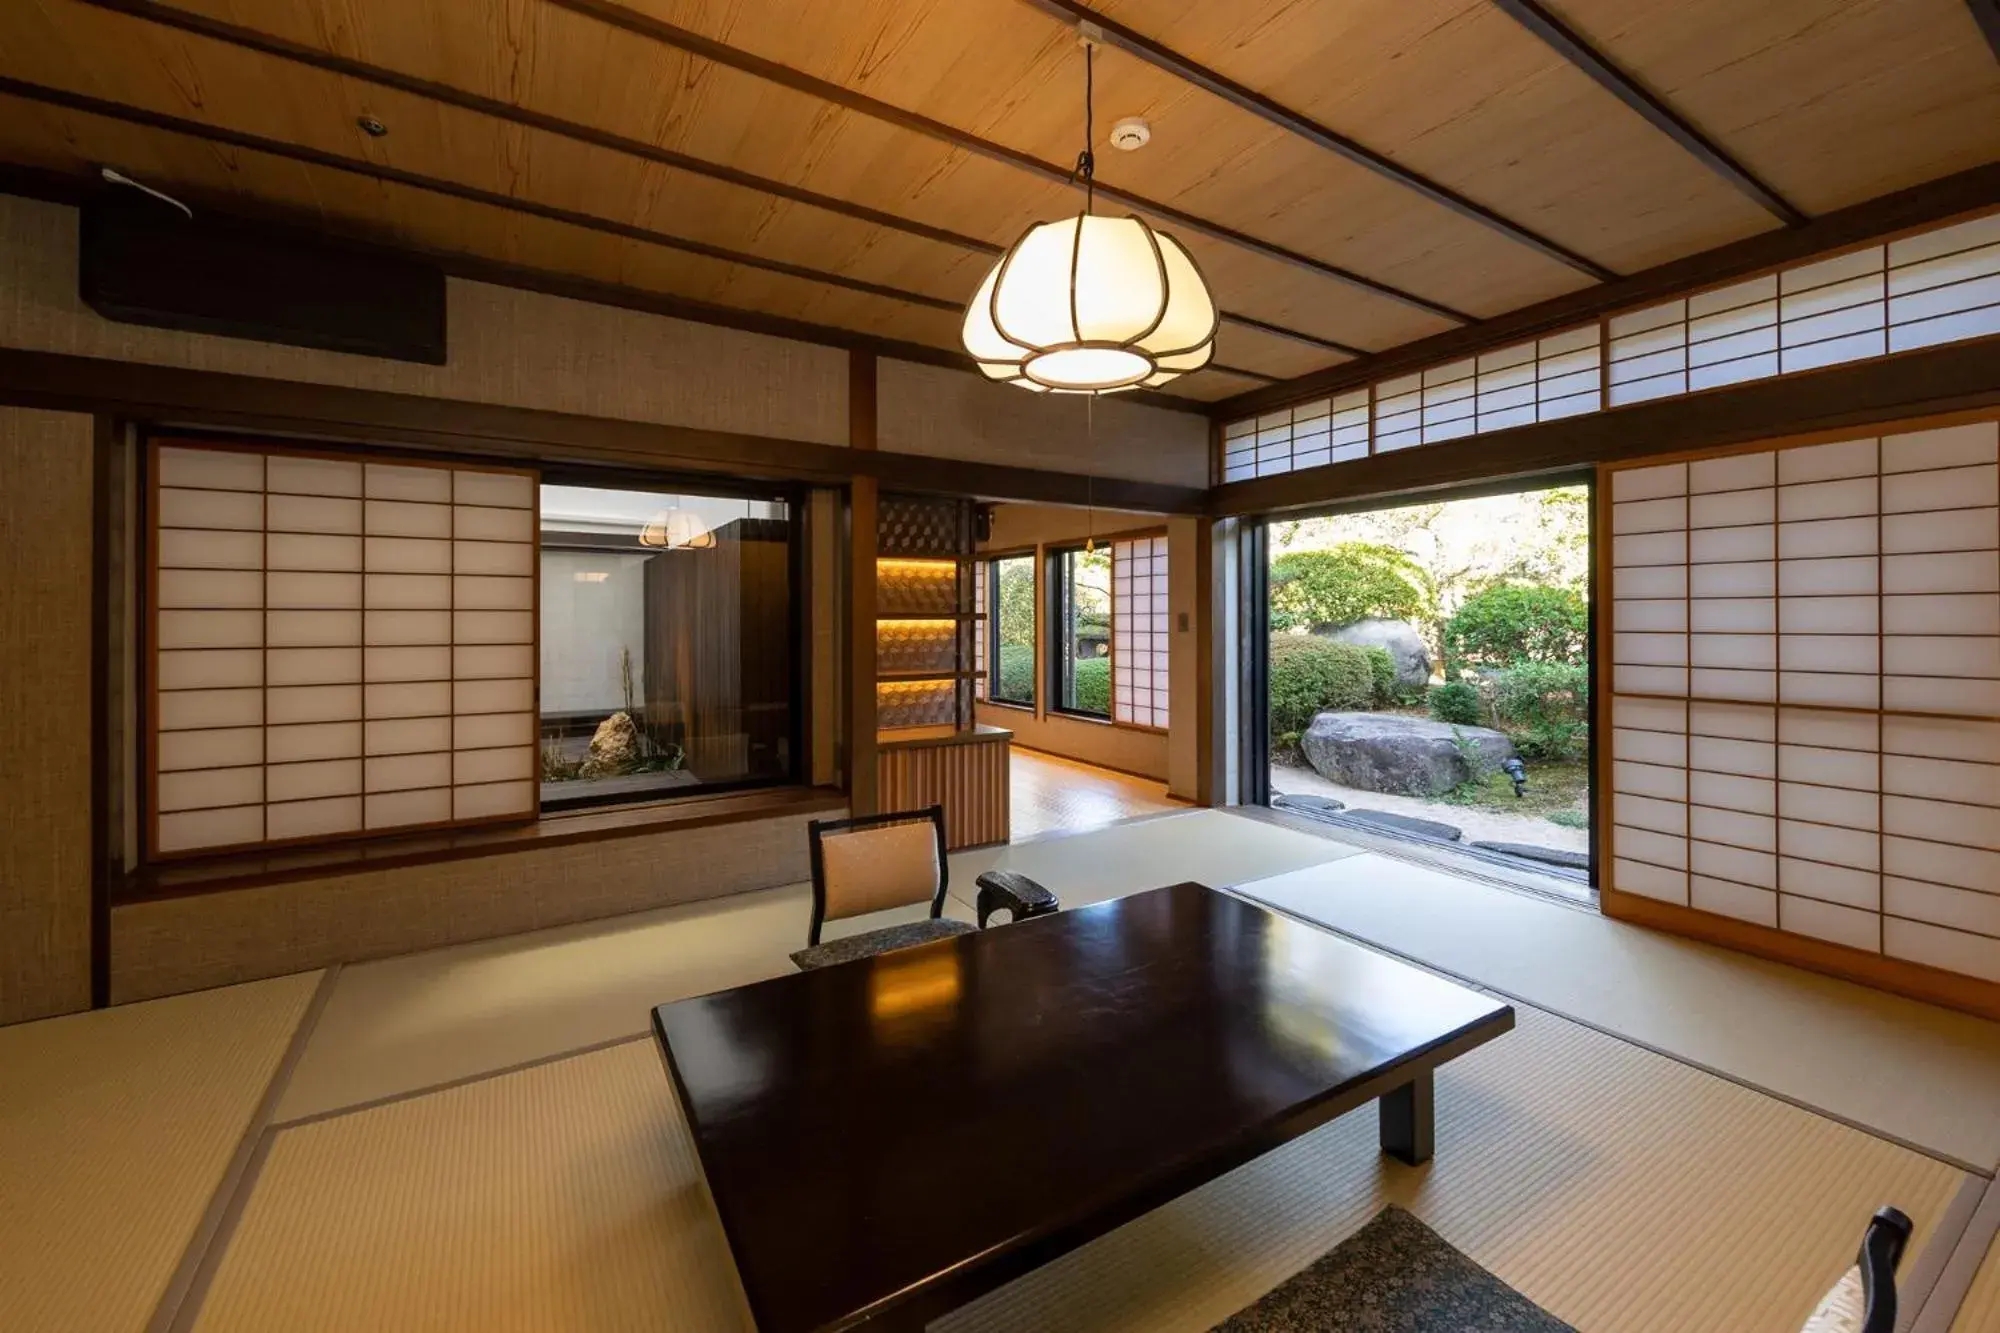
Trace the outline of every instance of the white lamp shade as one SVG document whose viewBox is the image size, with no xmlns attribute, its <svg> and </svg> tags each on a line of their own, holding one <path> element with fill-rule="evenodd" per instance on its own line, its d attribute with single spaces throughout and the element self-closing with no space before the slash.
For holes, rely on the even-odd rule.
<svg viewBox="0 0 2000 1333">
<path fill-rule="evenodd" d="M 1208 362 L 1218 319 L 1215 305 L 1194 261 L 1180 244 L 1137 218 L 1085 215 L 1032 227 L 989 272 L 967 310 L 962 335 L 966 347 L 987 377 L 1039 391 L 1102 393 L 1167 382 Z"/>
<path fill-rule="evenodd" d="M 713 533 L 695 514 L 677 507 L 670 507 L 653 516 L 643 527 L 639 539 L 641 546 L 669 549 L 708 549 L 716 542 Z"/>
</svg>

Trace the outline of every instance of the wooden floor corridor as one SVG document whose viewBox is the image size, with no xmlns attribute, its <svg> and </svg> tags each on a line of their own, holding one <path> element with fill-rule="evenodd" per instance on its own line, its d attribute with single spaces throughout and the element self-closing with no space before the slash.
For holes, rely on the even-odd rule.
<svg viewBox="0 0 2000 1333">
<path fill-rule="evenodd" d="M 1085 831 L 1139 816 L 1189 808 L 1186 803 L 1168 797 L 1164 784 L 1017 746 L 1012 749 L 1011 790 L 1011 837 L 1016 842 L 1045 833 Z"/>
</svg>

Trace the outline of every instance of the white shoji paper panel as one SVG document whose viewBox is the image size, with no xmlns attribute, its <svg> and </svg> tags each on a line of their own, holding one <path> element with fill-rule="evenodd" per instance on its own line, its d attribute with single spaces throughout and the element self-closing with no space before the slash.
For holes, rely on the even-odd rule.
<svg viewBox="0 0 2000 1333">
<path fill-rule="evenodd" d="M 975 621 L 972 627 L 974 650 L 974 671 L 973 692 L 976 699 L 988 699 L 988 685 L 989 635 L 997 631 L 997 618 L 990 616 L 989 597 L 990 561 L 982 560 L 974 564 L 974 592 L 973 605 L 976 612 L 989 617 L 986 621 Z"/>
<path fill-rule="evenodd" d="M 1232 423 L 1224 430 L 1223 473 L 1226 482 L 1271 475 L 1362 457 L 1369 453 L 1370 425 L 1370 392 L 1365 388 Z"/>
<path fill-rule="evenodd" d="M 174 444 L 156 450 L 155 684 L 157 853 L 169 855 L 534 812 L 534 606 L 535 478 L 524 473 L 378 462 L 361 458 Z M 461 717 L 483 719 L 503 711 L 504 748 L 475 733 L 462 746 L 455 737 Z"/>
<path fill-rule="evenodd" d="M 1989 978 L 2000 977 L 2000 424 L 1982 423 L 1612 473 L 1611 596 L 1614 688 L 1611 746 L 1613 886 L 1861 950 Z M 1679 639 L 1687 641 L 1687 687 L 1672 689 Z M 1685 545 L 1686 590 L 1676 581 L 1674 556 Z"/>
<path fill-rule="evenodd" d="M 1168 665 L 1170 653 L 1168 541 L 1165 535 L 1112 543 L 1113 716 L 1115 721 L 1163 729 L 1169 726 L 1170 706 Z"/>
</svg>

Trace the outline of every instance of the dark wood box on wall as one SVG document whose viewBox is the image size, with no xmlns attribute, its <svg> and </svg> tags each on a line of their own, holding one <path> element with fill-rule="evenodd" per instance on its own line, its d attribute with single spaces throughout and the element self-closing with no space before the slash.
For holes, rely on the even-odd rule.
<svg viewBox="0 0 2000 1333">
<path fill-rule="evenodd" d="M 204 213 L 191 220 L 156 200 L 127 201 L 121 198 L 87 202 L 80 213 L 79 290 L 85 304 L 107 318 L 134 324 L 437 365 L 446 363 L 446 285 L 442 269 L 423 261 L 302 236 Z"/>
</svg>

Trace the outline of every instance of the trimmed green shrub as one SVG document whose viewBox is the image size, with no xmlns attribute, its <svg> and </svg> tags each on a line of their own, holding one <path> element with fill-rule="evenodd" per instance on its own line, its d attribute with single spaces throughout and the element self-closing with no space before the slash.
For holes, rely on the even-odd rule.
<svg viewBox="0 0 2000 1333">
<path fill-rule="evenodd" d="M 1271 560 L 1269 602 L 1273 632 L 1335 627 L 1372 617 L 1414 621 L 1423 619 L 1426 603 L 1422 571 L 1408 556 L 1392 548 L 1365 542 L 1346 542 L 1326 550 L 1289 552 Z"/>
<path fill-rule="evenodd" d="M 990 697 L 1007 702 L 1027 703 L 1033 700 L 1035 669 L 1035 651 L 1031 644 L 1002 645 L 999 650 L 998 676 L 989 692 Z"/>
<path fill-rule="evenodd" d="M 1274 634 L 1271 639 L 1269 674 L 1270 729 L 1274 739 L 1302 734 L 1319 711 L 1351 711 L 1369 708 L 1373 697 L 1373 676 L 1367 650 L 1306 635 Z"/>
<path fill-rule="evenodd" d="M 1077 710 L 1109 715 L 1111 703 L 1110 686 L 1110 662 L 1108 658 L 1090 658 L 1076 661 L 1073 673 L 1074 706 Z"/>
<path fill-rule="evenodd" d="M 1480 721 L 1480 709 L 1478 692 L 1472 685 L 1461 682 L 1452 682 L 1432 687 L 1428 694 L 1428 706 L 1431 716 L 1437 720 L 1455 725 L 1478 725 Z"/>
<path fill-rule="evenodd" d="M 1371 692 L 1373 704 L 1379 708 L 1395 701 L 1399 689 L 1395 662 L 1388 650 L 1378 646 L 1367 646 L 1362 650 L 1367 654 L 1371 673 Z"/>
<path fill-rule="evenodd" d="M 1493 675 L 1493 710 L 1496 724 L 1505 729 L 1523 756 L 1532 759 L 1567 760 L 1581 757 L 1587 744 L 1589 711 L 1588 670 L 1582 665 L 1526 662 Z"/>
<path fill-rule="evenodd" d="M 1583 597 L 1572 589 L 1541 585 L 1495 585 L 1468 598 L 1444 626 L 1443 647 L 1447 663 L 1456 670 L 1471 667 L 1511 667 L 1524 662 L 1570 664 L 1584 661 L 1589 613 Z"/>
</svg>

